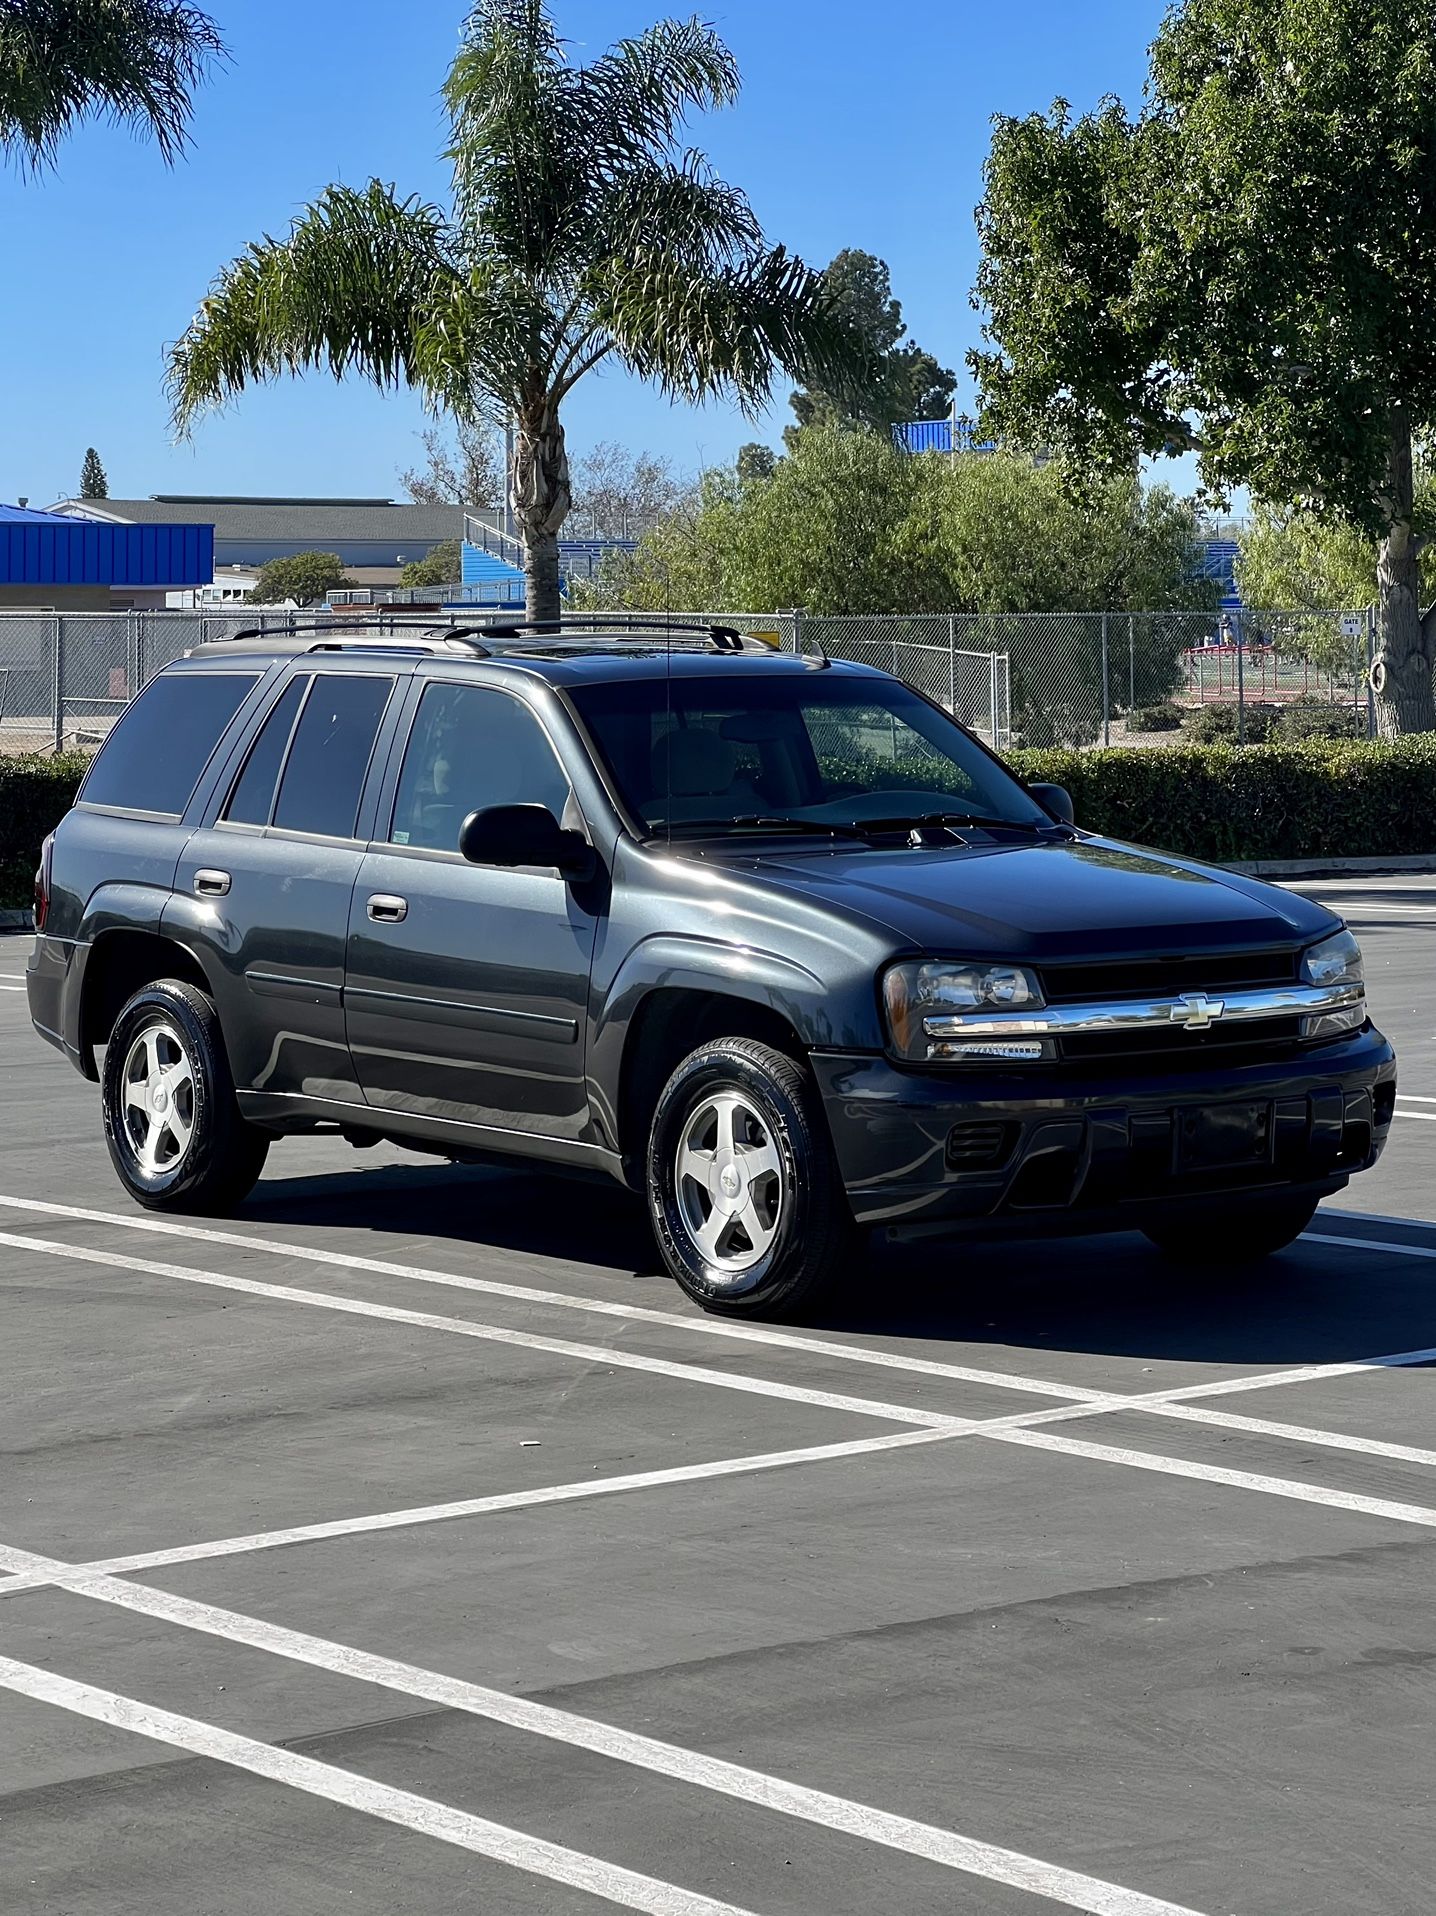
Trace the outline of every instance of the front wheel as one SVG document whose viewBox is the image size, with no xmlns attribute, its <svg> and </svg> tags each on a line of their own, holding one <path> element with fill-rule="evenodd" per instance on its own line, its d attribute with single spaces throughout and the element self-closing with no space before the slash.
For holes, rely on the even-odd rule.
<svg viewBox="0 0 1436 1916">
<path fill-rule="evenodd" d="M 1211 1200 L 1211 1213 L 1198 1220 L 1187 1219 L 1147 1227 L 1144 1233 L 1170 1260 L 1187 1265 L 1206 1264 L 1231 1266 L 1255 1263 L 1290 1245 L 1308 1228 L 1320 1200 L 1307 1197 L 1284 1197 L 1224 1205 L 1220 1199 Z"/>
<path fill-rule="evenodd" d="M 104 1063 L 102 1099 L 106 1139 L 114 1166 L 131 1196 L 148 1209 L 223 1212 L 248 1194 L 263 1168 L 270 1140 L 240 1116 L 215 1006 L 205 994 L 178 980 L 161 980 L 144 986 L 122 1007 L 109 1038 Z"/>
<path fill-rule="evenodd" d="M 711 1313 L 735 1316 L 765 1316 L 811 1302 L 834 1282 L 853 1246 L 854 1229 L 821 1109 L 809 1076 L 797 1062 L 766 1045 L 745 1038 L 726 1038 L 701 1046 L 680 1063 L 659 1098 L 651 1129 L 647 1168 L 648 1199 L 657 1242 L 667 1268 L 687 1295 Z"/>
</svg>

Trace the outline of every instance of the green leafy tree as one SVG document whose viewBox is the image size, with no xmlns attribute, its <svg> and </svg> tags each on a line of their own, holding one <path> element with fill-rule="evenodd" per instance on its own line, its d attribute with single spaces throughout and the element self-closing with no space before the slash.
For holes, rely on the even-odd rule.
<svg viewBox="0 0 1436 1916">
<path fill-rule="evenodd" d="M 0 0 L 0 154 L 33 172 L 54 164 L 61 141 L 79 121 L 92 116 L 110 118 L 154 139 L 165 161 L 172 163 L 187 143 L 194 91 L 226 50 L 209 15 L 178 0 Z"/>
<path fill-rule="evenodd" d="M 401 585 L 425 587 L 441 586 L 460 582 L 462 574 L 462 546 L 460 540 L 443 541 L 434 546 L 424 559 L 408 563 L 402 570 L 400 579 Z"/>
<path fill-rule="evenodd" d="M 108 497 L 109 490 L 106 472 L 95 448 L 89 447 L 84 456 L 80 481 L 80 497 L 84 499 L 103 499 Z"/>
<path fill-rule="evenodd" d="M 997 121 L 978 218 L 984 250 L 976 292 L 985 308 L 988 350 L 972 355 L 988 428 L 1023 443 L 1047 442 L 1086 470 L 1130 469 L 1138 455 L 1195 449 L 1212 494 L 1245 484 L 1259 500 L 1360 530 L 1374 543 L 1379 626 L 1373 685 L 1383 734 L 1436 728 L 1432 683 L 1436 630 L 1420 619 L 1412 438 L 1436 421 L 1436 336 L 1425 320 L 1436 294 L 1436 15 L 1387 0 L 1177 0 L 1151 47 L 1147 105 L 1134 117 L 1113 99 L 1076 120 L 1060 100 L 1049 114 Z"/>
<path fill-rule="evenodd" d="M 485 424 L 458 424 L 452 444 L 437 425 L 425 429 L 420 435 L 425 455 L 423 466 L 404 469 L 398 477 L 410 501 L 425 505 L 459 504 L 489 509 L 501 503 L 504 487 L 503 461 L 497 450 L 495 431 Z"/>
<path fill-rule="evenodd" d="M 818 276 L 780 247 L 768 247 L 748 200 L 679 139 L 688 112 L 732 103 L 740 87 L 735 61 L 715 32 L 698 21 L 663 21 L 584 66 L 569 63 L 542 0 L 485 0 L 473 10 L 445 87 L 454 191 L 450 213 L 372 180 L 364 189 L 330 186 L 281 239 L 264 238 L 222 271 L 169 360 L 174 413 L 181 428 L 254 381 L 315 367 L 391 385 L 404 379 L 461 421 L 511 415 L 516 429 L 511 491 L 525 549 L 529 614 L 547 618 L 559 613 L 558 535 L 570 508 L 570 477 L 561 410 L 574 385 L 603 362 L 615 362 L 682 402 L 725 396 L 754 411 L 766 404 L 776 368 L 843 366 L 853 350 Z"/>
<path fill-rule="evenodd" d="M 338 555 L 330 552 L 313 551 L 275 558 L 261 567 L 247 600 L 255 604 L 280 604 L 291 600 L 300 606 L 321 602 L 332 589 L 352 584 Z"/>
<path fill-rule="evenodd" d="M 816 424 L 866 425 L 884 428 L 900 422 L 942 418 L 948 411 L 956 384 L 955 375 L 940 365 L 936 358 L 907 337 L 900 303 L 892 294 L 889 270 L 884 261 L 864 251 L 848 248 L 835 256 L 823 273 L 823 281 L 841 318 L 852 332 L 859 354 L 855 372 L 834 378 L 818 372 L 789 400 L 798 424 L 785 430 L 786 441 L 801 427 Z"/>
<path fill-rule="evenodd" d="M 751 484 L 771 477 L 776 467 L 778 456 L 772 447 L 760 442 L 749 442 L 740 447 L 737 455 L 736 468 L 737 478 L 741 484 Z"/>
</svg>

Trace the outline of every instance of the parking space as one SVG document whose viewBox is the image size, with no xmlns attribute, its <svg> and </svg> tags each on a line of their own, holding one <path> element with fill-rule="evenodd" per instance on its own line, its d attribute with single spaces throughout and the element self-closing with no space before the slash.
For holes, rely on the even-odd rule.
<svg viewBox="0 0 1436 1916">
<path fill-rule="evenodd" d="M 20 982 L 27 940 L 0 940 L 0 1909 L 67 1916 L 412 1911 L 574 1916 L 617 1906 L 675 1916 L 1029 1916 L 1066 1907 L 1104 1916 L 1407 1916 L 1426 1907 L 1436 1866 L 1428 1593 L 1436 1561 L 1436 1025 L 1427 1006 L 1436 880 L 1321 885 L 1362 936 L 1374 1011 L 1402 1056 L 1399 1116 L 1383 1163 L 1322 1209 L 1309 1235 L 1259 1275 L 1171 1271 L 1135 1236 L 1032 1246 L 876 1248 L 864 1280 L 819 1323 L 741 1326 L 699 1317 L 658 1272 L 640 1208 L 615 1190 L 314 1140 L 284 1144 L 234 1220 L 156 1219 L 127 1206 L 107 1164 L 95 1094 L 30 1034 Z"/>
</svg>

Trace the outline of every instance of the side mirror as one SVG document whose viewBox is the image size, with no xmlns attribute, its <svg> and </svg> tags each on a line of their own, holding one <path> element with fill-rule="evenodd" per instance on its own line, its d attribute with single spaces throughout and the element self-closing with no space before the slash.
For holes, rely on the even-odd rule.
<svg viewBox="0 0 1436 1916">
<path fill-rule="evenodd" d="M 1075 826 L 1075 812 L 1072 798 L 1066 789 L 1054 783 L 1037 782 L 1029 785 L 1028 789 L 1031 796 L 1059 822 Z"/>
<path fill-rule="evenodd" d="M 564 829 L 548 808 L 533 803 L 491 807 L 468 814 L 459 833 L 458 848 L 465 859 L 477 865 L 501 867 L 553 867 L 566 876 L 583 876 L 591 867 L 592 851 L 580 832 Z"/>
</svg>

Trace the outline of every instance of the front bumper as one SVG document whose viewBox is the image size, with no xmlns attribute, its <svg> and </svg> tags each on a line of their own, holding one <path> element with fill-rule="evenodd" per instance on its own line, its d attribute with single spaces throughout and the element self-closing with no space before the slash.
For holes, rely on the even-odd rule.
<svg viewBox="0 0 1436 1916">
<path fill-rule="evenodd" d="M 1216 1196 L 1335 1191 L 1378 1158 L 1389 1133 L 1396 1085 L 1396 1055 L 1387 1040 L 1370 1024 L 1352 1035 L 1261 1062 L 1141 1075 L 1060 1067 L 928 1069 L 898 1066 L 881 1054 L 812 1053 L 810 1061 L 822 1095 L 841 1174 L 856 1219 L 863 1225 L 937 1223 L 996 1235 L 1141 1228 L 1143 1217 L 1201 1205 Z M 990 1163 L 974 1163 L 970 1125 L 998 1134 Z"/>
</svg>

